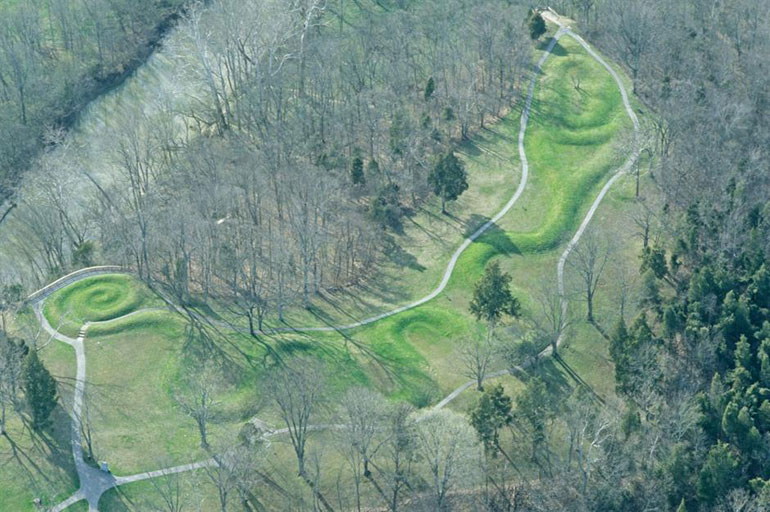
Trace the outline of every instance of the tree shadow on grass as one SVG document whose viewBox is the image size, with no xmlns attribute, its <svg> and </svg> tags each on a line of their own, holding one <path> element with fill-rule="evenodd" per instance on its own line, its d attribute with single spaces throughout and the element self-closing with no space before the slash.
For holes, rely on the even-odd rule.
<svg viewBox="0 0 770 512">
<path fill-rule="evenodd" d="M 553 359 L 575 382 L 577 384 L 588 390 L 595 399 L 602 404 L 605 404 L 605 400 L 595 391 L 593 387 L 589 384 L 562 358 L 557 354 Z"/>
<path fill-rule="evenodd" d="M 512 375 L 521 381 L 526 384 L 535 376 L 541 378 L 545 383 L 549 393 L 553 397 L 555 401 L 559 402 L 568 398 L 577 385 L 584 388 L 600 403 L 605 405 L 605 401 L 600 395 L 596 393 L 593 387 L 589 384 L 565 361 L 558 354 L 555 356 L 542 358 L 531 371 L 524 371 L 520 369 L 515 369 L 511 371 Z"/>
<path fill-rule="evenodd" d="M 27 419 L 22 417 L 23 425 L 20 430 L 9 431 L 8 435 L 0 437 L 0 473 L 5 474 L 7 466 L 11 475 L 15 472 L 13 466 L 26 480 L 28 489 L 45 500 L 45 495 L 52 496 L 69 488 L 77 488 L 78 480 L 71 449 L 71 439 L 70 417 L 59 405 L 51 415 L 53 426 L 42 432 L 33 431 Z M 59 468 L 62 472 L 51 472 L 50 467 Z"/>
<path fill-rule="evenodd" d="M 437 213 L 425 208 L 420 208 L 420 211 L 423 215 L 448 226 L 453 230 L 457 229 L 459 231 L 462 226 L 462 221 L 450 212 L 444 213 Z M 427 230 L 415 221 L 412 223 L 429 235 L 432 239 L 442 241 L 446 240 L 446 235 L 443 236 Z M 451 209 L 451 203 L 449 207 Z"/>
<path fill-rule="evenodd" d="M 474 242 L 481 243 L 491 246 L 498 254 L 507 255 L 520 254 L 521 252 L 514 242 L 512 241 L 507 232 L 493 222 Z M 473 214 L 466 223 L 464 237 L 467 238 L 471 236 L 486 223 L 490 220 L 487 216 Z"/>
<path fill-rule="evenodd" d="M 418 263 L 416 256 L 408 252 L 391 238 L 393 237 L 388 237 L 386 241 L 386 245 L 384 249 L 384 253 L 391 262 L 402 268 L 407 268 L 421 272 L 425 270 L 426 267 Z"/>
<path fill-rule="evenodd" d="M 323 291 L 316 294 L 315 299 L 319 304 L 312 303 L 303 309 L 328 328 L 347 322 L 351 323 L 396 306 L 383 306 L 393 304 L 400 304 L 408 300 L 409 296 L 402 283 L 398 280 L 398 276 L 390 276 L 383 273 L 377 273 L 374 277 L 358 283 L 354 286 L 337 289 L 333 292 Z M 304 326 L 308 323 L 286 319 L 282 325 L 277 325 L 277 329 Z M 332 314 L 334 312 L 342 316 L 343 320 Z"/>
<path fill-rule="evenodd" d="M 281 342 L 281 347 L 292 351 L 295 356 L 310 355 L 315 356 L 347 372 L 344 380 L 349 383 L 357 382 L 356 373 L 360 372 L 358 380 L 368 380 L 374 377 L 376 381 L 387 383 L 387 390 L 383 390 L 384 394 L 393 393 L 399 398 L 406 400 L 418 407 L 424 407 L 438 399 L 439 387 L 428 371 L 419 355 L 404 353 L 391 343 L 375 343 L 371 340 L 360 339 L 355 333 L 347 330 L 338 330 L 337 334 L 343 338 L 344 346 L 337 340 L 322 343 L 310 333 L 299 335 L 303 338 Z"/>
<path fill-rule="evenodd" d="M 118 512 L 127 512 L 132 509 L 135 510 L 136 504 L 118 486 L 104 493 L 101 498 L 99 504 L 100 510 L 106 510 Z"/>
<path fill-rule="evenodd" d="M 72 454 L 71 433 L 71 418 L 61 405 L 58 405 L 51 416 L 54 427 L 48 430 L 40 436 L 41 441 L 46 445 L 49 462 L 53 465 L 68 471 L 75 473 L 74 463 Z"/>
<path fill-rule="evenodd" d="M 288 360 L 292 358 L 314 357 L 325 363 L 329 371 L 334 370 L 332 387 L 337 393 L 352 385 L 385 383 L 385 389 L 380 389 L 385 393 L 407 401 L 418 407 L 424 407 L 439 399 L 439 386 L 431 376 L 422 362 L 391 348 L 389 344 L 378 346 L 360 339 L 346 331 L 341 330 L 337 332 L 344 340 L 344 346 L 338 340 L 324 341 L 314 337 L 311 332 L 277 342 L 281 335 L 273 335 L 272 339 L 280 344 L 282 354 Z"/>
<path fill-rule="evenodd" d="M 459 147 L 459 152 L 468 157 L 477 157 L 481 155 L 482 151 L 479 146 L 478 143 L 481 138 L 478 134 L 473 139 L 467 140 L 463 142 Z"/>
<path fill-rule="evenodd" d="M 504 126 L 515 122 L 518 130 L 518 122 L 520 110 L 517 108 L 492 124 L 484 127 L 475 133 L 472 139 L 464 142 L 458 147 L 458 152 L 467 158 L 473 160 L 484 155 L 490 155 L 495 158 L 502 161 L 508 160 L 508 157 L 493 149 L 502 144 L 511 144 L 515 142 L 516 137 L 508 134 L 503 130 Z"/>
<path fill-rule="evenodd" d="M 551 99 L 543 99 L 542 96 L 535 95 L 530 106 L 530 113 L 528 121 L 528 133 L 532 127 L 545 127 L 547 130 L 554 126 L 562 126 L 564 123 L 564 115 L 562 110 L 563 104 Z M 543 88 L 542 84 L 538 83 L 538 87 Z"/>
<path fill-rule="evenodd" d="M 566 49 L 558 42 L 557 42 L 553 48 L 551 54 L 558 56 L 566 56 L 568 53 Z M 538 44 L 537 48 L 541 51 L 546 51 L 551 41 L 551 37 Z"/>
<path fill-rule="evenodd" d="M 527 384 L 534 376 L 541 378 L 545 383 L 548 391 L 555 401 L 560 401 L 567 398 L 572 392 L 573 387 L 560 369 L 553 357 L 548 357 L 540 360 L 536 367 L 529 372 L 515 371 L 514 376 L 520 379 L 523 383 Z"/>
<path fill-rule="evenodd" d="M 426 407 L 441 398 L 438 384 L 423 363 L 410 360 L 408 356 L 401 356 L 394 351 L 386 350 L 379 350 L 368 346 L 364 342 L 353 340 L 358 348 L 365 344 L 367 349 L 363 353 L 365 358 L 363 362 L 369 366 L 368 374 L 377 375 L 378 379 L 387 383 L 389 388 L 385 393 L 392 393 L 399 399 L 405 400 L 419 408 Z"/>
<path fill-rule="evenodd" d="M 355 289 L 349 288 L 341 289 L 333 293 L 321 293 L 317 296 L 333 310 L 343 315 L 352 321 L 361 320 L 361 310 L 374 311 L 382 310 L 382 304 L 400 304 L 407 300 L 407 296 L 397 278 L 391 278 L 391 282 L 386 281 L 386 276 L 377 273 L 377 278 L 356 284 Z M 505 231 L 493 223 L 475 242 L 487 245 L 493 248 L 494 254 L 507 255 L 521 254 L 521 252 Z M 426 268 L 418 263 L 416 258 L 392 241 L 392 246 L 390 250 L 389 257 L 392 261 L 400 259 L 400 266 L 423 272 Z M 326 308 L 310 304 L 305 310 L 325 325 L 330 327 L 340 322 L 328 312 Z M 466 238 L 488 221 L 489 217 L 473 214 L 465 224 L 463 236 Z M 380 304 L 363 302 L 365 296 L 375 297 L 383 302 Z M 350 299 L 362 309 L 352 310 L 347 304 L 351 303 Z M 367 285 L 367 282 L 377 283 L 375 287 Z M 286 323 L 286 327 L 292 326 Z"/>
</svg>

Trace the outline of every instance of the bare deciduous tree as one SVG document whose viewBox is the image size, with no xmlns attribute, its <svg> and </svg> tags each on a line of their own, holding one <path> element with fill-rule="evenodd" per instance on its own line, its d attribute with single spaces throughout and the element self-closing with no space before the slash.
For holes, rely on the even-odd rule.
<svg viewBox="0 0 770 512">
<path fill-rule="evenodd" d="M 294 360 L 284 367 L 279 368 L 270 375 L 266 383 L 266 389 L 269 396 L 278 407 L 280 416 L 286 427 L 297 459 L 298 471 L 299 476 L 306 477 L 305 464 L 306 446 L 312 420 L 318 412 L 324 398 L 324 376 L 322 368 L 315 361 L 301 360 Z"/>
<path fill-rule="evenodd" d="M 614 39 L 623 61 L 631 71 L 634 93 L 637 92 L 639 73 L 655 47 L 655 30 L 659 25 L 655 19 L 656 13 L 656 8 L 653 2 L 649 0 L 640 0 L 632 3 L 628 3 L 621 0 L 615 0 L 609 3 L 609 14 L 608 21 L 612 28 L 611 34 Z"/>
<path fill-rule="evenodd" d="M 220 451 L 213 457 L 214 463 L 205 467 L 205 471 L 207 475 L 216 488 L 219 501 L 220 511 L 226 512 L 231 501 L 232 492 L 238 489 L 245 475 L 251 473 L 249 454 L 244 450 L 239 447 L 230 447 Z"/>
<path fill-rule="evenodd" d="M 218 395 L 228 387 L 220 369 L 211 361 L 206 361 L 198 367 L 194 367 L 187 369 L 183 379 L 183 383 L 173 392 L 174 399 L 178 406 L 188 415 L 195 420 L 200 435 L 200 444 L 203 449 L 209 450 L 208 426 L 211 419 L 216 415 L 219 402 Z"/>
<path fill-rule="evenodd" d="M 363 388 L 350 388 L 341 401 L 340 414 L 347 428 L 343 432 L 344 438 L 361 456 L 363 475 L 368 478 L 371 473 L 369 465 L 379 448 L 378 437 L 382 430 L 382 424 L 386 411 L 386 400 L 380 393 Z"/>
<path fill-rule="evenodd" d="M 601 459 L 602 446 L 613 434 L 613 423 L 612 416 L 601 411 L 586 388 L 578 386 L 567 401 L 565 420 L 567 424 L 569 435 L 569 442 L 567 462 L 568 468 L 574 462 L 581 476 L 581 483 L 580 488 L 583 499 L 587 499 L 588 482 L 597 464 Z"/>
<path fill-rule="evenodd" d="M 610 259 L 612 252 L 612 247 L 607 243 L 602 243 L 595 232 L 589 231 L 580 241 L 572 252 L 567 262 L 570 267 L 574 269 L 582 281 L 584 297 L 587 308 L 586 320 L 590 323 L 595 323 L 594 316 L 594 297 L 602 278 L 605 267 Z"/>
<path fill-rule="evenodd" d="M 433 510 L 442 511 L 452 509 L 449 498 L 450 491 L 456 486 L 472 480 L 474 470 L 473 465 L 477 461 L 476 453 L 478 442 L 472 429 L 465 418 L 445 410 L 430 413 L 419 421 L 416 430 L 417 443 L 420 459 L 427 467 L 433 500 Z"/>
<path fill-rule="evenodd" d="M 458 349 L 459 355 L 464 367 L 466 376 L 476 381 L 476 386 L 478 391 L 483 392 L 483 382 L 491 365 L 500 351 L 500 346 L 497 331 L 493 329 L 487 336 L 471 336 L 463 339 Z"/>
<path fill-rule="evenodd" d="M 159 478 L 150 479 L 150 482 L 155 492 L 160 498 L 164 512 L 183 512 L 186 508 L 189 501 L 189 491 L 183 488 L 182 477 L 179 473 L 173 473 Z M 157 465 L 160 467 L 168 467 L 173 464 L 165 461 Z"/>
<path fill-rule="evenodd" d="M 561 337 L 571 322 L 568 309 L 564 307 L 565 304 L 557 288 L 553 284 L 547 283 L 543 283 L 535 297 L 537 308 L 532 319 L 535 326 L 537 337 L 550 345 L 552 349 L 552 354 L 557 355 L 558 343 Z"/>
<path fill-rule="evenodd" d="M 377 466 L 378 474 L 385 483 L 383 496 L 391 512 L 398 512 L 404 490 L 409 487 L 416 456 L 415 424 L 412 416 L 413 408 L 406 403 L 398 403 L 391 408 L 385 422 L 385 432 L 386 438 L 380 453 L 380 461 Z"/>
</svg>

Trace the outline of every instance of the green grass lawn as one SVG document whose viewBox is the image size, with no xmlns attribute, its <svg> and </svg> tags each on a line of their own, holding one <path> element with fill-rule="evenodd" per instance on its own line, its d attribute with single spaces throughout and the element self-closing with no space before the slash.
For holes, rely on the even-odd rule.
<svg viewBox="0 0 770 512">
<path fill-rule="evenodd" d="M 284 357 L 301 355 L 323 360 L 329 368 L 331 395 L 336 395 L 352 385 L 368 386 L 421 407 L 434 403 L 467 380 L 454 348 L 463 336 L 483 335 L 483 328 L 467 313 L 473 285 L 493 258 L 512 276 L 515 293 L 521 298 L 527 317 L 536 314 L 535 292 L 546 282 L 555 287 L 557 259 L 603 184 L 631 151 L 622 145 L 630 126 L 612 77 L 569 37 L 564 37 L 546 62 L 538 86 L 525 142 L 530 165 L 530 178 L 523 196 L 513 210 L 463 254 L 446 289 L 439 297 L 421 307 L 348 332 L 282 334 L 268 337 L 273 347 Z M 199 340 L 188 332 L 183 318 L 166 311 L 146 312 L 122 319 L 129 312 L 162 305 L 142 284 L 127 275 L 106 275 L 87 279 L 57 292 L 46 301 L 44 312 L 53 326 L 73 336 L 85 321 L 107 321 L 92 325 L 85 343 L 97 458 L 108 460 L 118 475 L 203 459 L 195 422 L 181 411 L 172 398 L 187 364 L 200 354 Z M 425 295 L 437 285 L 451 254 L 466 236 L 504 205 L 520 180 L 517 144 L 520 112 L 513 112 L 459 148 L 468 169 L 470 188 L 450 210 L 451 216 L 440 215 L 438 201 L 432 200 L 405 222 L 405 233 L 393 236 L 394 251 L 381 263 L 366 286 L 316 298 L 311 309 L 295 308 L 286 315 L 289 325 L 322 325 L 348 322 L 384 311 Z M 254 414 L 277 426 L 277 416 L 261 390 L 263 348 L 245 335 L 224 330 L 219 356 L 232 379 L 219 395 L 220 413 L 210 427 L 213 442 L 234 438 L 244 421 Z M 632 239 L 633 177 L 620 179 L 598 211 L 592 226 L 620 244 L 596 301 L 597 316 L 608 328 L 615 318 L 620 273 L 633 273 L 638 265 L 638 243 Z M 606 344 L 593 327 L 580 320 L 585 312 L 577 297 L 569 303 L 574 322 L 561 352 L 565 364 L 549 360 L 536 369 L 558 389 L 574 387 L 573 372 L 603 397 L 614 393 Z M 54 341 L 44 349 L 44 360 L 64 384 L 74 371 L 72 349 Z M 110 510 L 142 510 L 142 494 L 152 486 L 144 482 L 105 495 Z M 476 394 L 469 390 L 450 406 L 463 413 L 475 402 Z M 514 395 L 524 383 L 507 375 L 498 379 Z M 568 288 L 579 289 L 568 268 Z M 70 402 L 66 384 L 62 393 L 66 405 Z"/>
<path fill-rule="evenodd" d="M 500 223 L 476 242 L 462 255 L 446 290 L 431 302 L 412 310 L 353 331 L 350 336 L 370 346 L 414 347 L 428 363 L 442 392 L 434 394 L 439 397 L 468 379 L 459 366 L 454 349 L 459 338 L 476 333 L 479 328 L 467 312 L 473 284 L 479 279 L 487 263 L 494 258 L 514 277 L 514 288 L 528 311 L 534 309 L 533 293 L 547 281 L 555 287 L 557 258 L 604 182 L 628 155 L 618 145 L 631 124 L 622 106 L 620 94 L 612 77 L 571 38 L 565 37 L 546 62 L 538 85 L 533 112 L 524 144 L 530 161 L 530 180 L 520 201 Z M 495 133 L 481 144 L 487 149 L 476 156 L 489 159 L 493 155 L 507 155 L 514 160 L 518 127 L 513 115 L 494 126 Z M 416 298 L 429 292 L 438 280 L 427 283 L 408 268 L 402 271 L 404 287 L 413 287 L 410 298 Z M 579 329 L 581 340 L 593 340 L 595 332 Z M 496 203 L 503 204 L 516 183 L 512 181 L 510 187 Z M 585 353 L 578 342 L 569 349 L 577 355 Z M 500 173 L 497 166 L 498 175 L 510 180 L 514 173 Z M 612 206 L 619 210 L 628 205 L 622 201 Z M 580 89 L 574 86 L 572 76 L 580 79 Z M 594 371 L 588 364 L 580 364 L 581 368 Z M 445 267 L 435 264 L 439 275 Z M 413 286 L 416 281 L 423 283 L 420 289 Z M 616 219 L 619 213 L 611 213 L 609 219 Z M 606 367 L 597 366 L 595 370 L 604 371 Z M 325 315 L 334 320 L 334 312 Z"/>
<path fill-rule="evenodd" d="M 170 393 L 170 385 L 176 378 L 179 347 L 184 343 L 184 324 L 165 312 L 150 312 L 110 324 L 95 325 L 86 340 L 85 349 L 87 360 L 87 396 L 94 434 L 96 457 L 101 460 L 107 460 L 116 474 L 123 475 L 154 468 L 153 454 L 163 454 L 176 465 L 205 458 L 205 453 L 199 447 L 199 440 L 194 421 L 186 416 L 175 404 Z"/>
<path fill-rule="evenodd" d="M 59 407 L 53 414 L 54 427 L 41 434 L 33 433 L 15 416 L 11 417 L 8 426 L 8 437 L 0 436 L 0 500 L 2 510 L 24 512 L 38 510 L 33 503 L 34 498 L 40 498 L 45 506 L 51 506 L 66 498 L 78 488 L 78 481 L 71 452 L 70 433 L 67 413 Z"/>
<path fill-rule="evenodd" d="M 44 313 L 50 324 L 59 331 L 70 336 L 75 336 L 85 322 L 96 322 L 114 319 L 142 308 L 163 307 L 163 302 L 155 296 L 140 282 L 132 276 L 120 274 L 111 274 L 90 277 L 77 282 L 54 293 L 45 301 Z"/>
<path fill-rule="evenodd" d="M 217 512 L 221 510 L 217 489 L 206 469 L 163 478 L 129 484 L 109 491 L 103 495 L 100 505 L 101 509 L 111 512 L 143 512 L 163 509 L 163 494 L 167 489 L 179 486 L 183 510 L 199 510 L 205 512 Z M 278 502 L 288 510 L 305 510 L 313 500 L 309 487 L 297 476 L 295 456 L 288 439 L 275 437 L 268 445 L 249 454 L 256 463 L 256 470 L 262 475 L 268 475 L 273 483 L 285 492 L 279 495 L 274 485 L 267 485 L 256 472 L 252 474 L 254 481 L 254 497 L 260 501 L 264 510 L 273 510 Z M 325 433 L 311 433 L 307 450 L 309 454 L 317 454 L 323 462 L 322 487 L 330 489 L 339 484 L 343 489 L 349 489 L 352 484 L 347 476 L 337 482 L 338 469 L 347 464 L 336 449 L 341 439 L 333 434 Z M 227 510 L 241 510 L 241 506 L 238 492 L 230 491 Z M 371 503 L 376 503 L 378 499 L 371 485 L 362 490 Z M 329 495 L 333 504 L 336 497 Z M 353 510 L 352 506 L 341 510 Z"/>
<path fill-rule="evenodd" d="M 630 155 L 630 148 L 619 147 L 623 133 L 631 129 L 631 122 L 623 107 L 620 93 L 612 77 L 570 37 L 563 37 L 546 62 L 534 96 L 531 116 L 525 139 L 525 148 L 530 164 L 531 177 L 530 186 L 514 209 L 501 223 L 501 227 L 508 232 L 512 250 L 525 253 L 554 249 L 571 236 L 581 221 L 583 211 L 596 194 L 597 186 Z M 575 87 L 576 79 L 580 85 Z"/>
<path fill-rule="evenodd" d="M 123 475 L 154 469 L 162 465 L 180 464 L 206 458 L 207 454 L 199 446 L 200 441 L 195 422 L 182 411 L 174 399 L 175 391 L 185 386 L 182 376 L 187 365 L 204 358 L 216 358 L 226 384 L 218 395 L 217 415 L 209 425 L 210 439 L 214 445 L 217 440 L 233 440 L 246 420 L 255 414 L 276 426 L 280 422 L 268 398 L 260 392 L 266 368 L 262 364 L 264 349 L 246 335 L 229 332 L 217 352 L 205 352 L 199 338 L 190 335 L 182 318 L 166 311 L 150 311 L 91 326 L 85 343 L 87 360 L 87 387 L 97 458 L 109 461 L 114 472 Z M 281 357 L 303 356 L 322 360 L 328 368 L 328 390 L 333 397 L 355 384 L 379 388 L 395 397 L 426 406 L 438 397 L 438 387 L 432 377 L 428 362 L 415 348 L 405 342 L 399 343 L 386 339 L 366 345 L 353 338 L 347 340 L 292 334 L 272 338 L 272 342 Z"/>
<path fill-rule="evenodd" d="M 530 165 L 530 176 L 524 193 L 512 210 L 465 252 L 458 263 L 450 284 L 467 292 L 491 258 L 554 252 L 572 236 L 588 206 L 612 171 L 622 163 L 631 150 L 623 145 L 631 124 L 623 108 L 620 94 L 612 77 L 571 38 L 564 36 L 546 62 L 537 86 L 525 142 L 525 147 Z M 467 166 L 470 187 L 450 209 L 450 216 L 440 214 L 440 203 L 433 197 L 412 217 L 406 220 L 404 234 L 391 234 L 395 249 L 379 262 L 365 285 L 315 297 L 310 308 L 296 308 L 286 313 L 286 324 L 293 326 L 337 325 L 368 317 L 422 297 L 438 285 L 451 255 L 463 239 L 502 208 L 517 187 L 520 177 L 517 142 L 520 111 L 514 111 L 461 146 L 458 151 Z M 269 318 L 267 325 L 281 325 L 276 318 Z M 573 78 L 580 80 L 580 89 L 575 88 Z"/>
</svg>

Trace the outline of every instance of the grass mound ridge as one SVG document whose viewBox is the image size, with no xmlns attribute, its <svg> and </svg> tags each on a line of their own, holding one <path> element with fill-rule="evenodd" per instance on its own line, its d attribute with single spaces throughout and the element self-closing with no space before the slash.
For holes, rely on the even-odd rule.
<svg viewBox="0 0 770 512">
<path fill-rule="evenodd" d="M 619 135 L 631 126 L 623 108 L 621 94 L 610 74 L 571 38 L 565 37 L 558 42 L 564 51 L 553 53 L 545 66 L 545 72 L 537 88 L 531 124 L 526 134 L 525 146 L 533 171 L 534 182 L 540 191 L 542 221 L 535 229 L 523 232 L 515 231 L 509 234 L 512 245 L 521 253 L 540 252 L 554 249 L 564 241 L 564 237 L 574 232 L 581 218 L 581 210 L 594 194 L 595 189 L 611 171 L 621 165 L 627 152 L 619 149 Z"/>
<path fill-rule="evenodd" d="M 44 314 L 53 327 L 67 335 L 76 335 L 80 327 L 87 322 L 106 321 L 121 317 L 142 308 L 157 304 L 157 300 L 131 276 L 123 274 L 108 274 L 86 278 L 56 292 L 47 299 L 44 308 Z"/>
</svg>

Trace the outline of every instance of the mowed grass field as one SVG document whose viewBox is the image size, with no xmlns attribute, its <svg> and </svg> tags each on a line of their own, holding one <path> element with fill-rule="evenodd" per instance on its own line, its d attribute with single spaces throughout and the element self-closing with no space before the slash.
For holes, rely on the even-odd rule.
<svg viewBox="0 0 770 512">
<path fill-rule="evenodd" d="M 275 424 L 278 419 L 268 405 L 269 399 L 259 392 L 265 371 L 262 361 L 265 355 L 264 348 L 247 335 L 227 330 L 219 332 L 227 337 L 213 353 L 195 332 L 189 330 L 183 316 L 164 310 L 140 310 L 156 301 L 133 277 L 122 275 L 107 275 L 90 278 L 50 296 L 53 307 L 46 307 L 46 314 L 53 325 L 63 324 L 57 313 L 64 310 L 83 321 L 92 320 L 85 343 L 87 362 L 87 382 L 86 391 L 97 459 L 109 461 L 114 472 L 123 475 L 154 469 L 164 464 L 180 464 L 205 458 L 195 422 L 182 411 L 174 397 L 186 385 L 185 370 L 205 353 L 205 357 L 215 358 L 221 365 L 223 385 L 217 396 L 217 413 L 209 425 L 211 441 L 233 439 L 246 421 L 255 414 Z M 355 340 L 323 339 L 298 333 L 271 338 L 271 342 L 282 358 L 301 356 L 323 361 L 330 376 L 328 385 L 332 394 L 343 393 L 351 384 L 385 388 L 392 394 L 426 406 L 437 397 L 437 386 L 428 372 L 429 364 L 413 347 L 381 343 L 365 348 Z M 74 368 L 74 352 L 64 344 L 53 342 L 47 362 L 56 375 L 63 375 Z M 102 314 L 91 309 L 108 295 L 115 304 Z M 65 391 L 65 401 L 70 407 L 69 391 Z M 110 320 L 94 320 L 102 317 L 114 317 Z M 76 307 L 68 307 L 70 298 Z"/>
<path fill-rule="evenodd" d="M 322 333 L 298 333 L 269 336 L 268 341 L 283 356 L 303 356 L 322 360 L 328 366 L 332 396 L 354 385 L 368 386 L 423 408 L 434 403 L 467 379 L 455 349 L 460 338 L 483 335 L 483 328 L 467 313 L 473 286 L 492 259 L 513 276 L 513 289 L 524 305 L 525 317 L 537 315 L 537 293 L 545 284 L 555 289 L 557 259 L 604 182 L 629 154 L 628 135 L 631 126 L 612 77 L 569 37 L 563 37 L 546 63 L 538 82 L 525 144 L 531 172 L 525 192 L 513 210 L 462 255 L 446 290 L 433 302 L 353 331 Z M 97 457 L 109 461 L 116 474 L 126 474 L 204 459 L 194 421 L 178 408 L 173 395 L 183 383 L 182 374 L 200 346 L 182 317 L 167 311 L 149 311 L 122 318 L 126 314 L 163 304 L 130 276 L 112 275 L 86 279 L 49 297 L 43 310 L 53 326 L 73 336 L 84 322 L 93 322 L 86 341 L 88 387 Z M 305 326 L 344 323 L 384 311 L 429 293 L 439 282 L 451 254 L 466 236 L 503 206 L 517 186 L 520 175 L 517 145 L 520 112 L 513 112 L 458 149 L 469 171 L 470 188 L 450 210 L 451 216 L 440 215 L 438 202 L 433 200 L 405 222 L 405 233 L 393 236 L 394 252 L 365 287 L 315 299 L 314 308 L 292 310 L 287 316 L 288 325 Z M 229 375 L 237 375 L 217 397 L 219 414 L 211 423 L 212 444 L 234 438 L 245 421 L 255 414 L 276 426 L 279 420 L 262 390 L 264 348 L 244 334 L 227 331 L 220 348 Z M 575 373 L 602 396 L 613 393 L 607 346 L 592 326 L 580 321 L 585 309 L 578 299 L 579 285 L 567 268 L 573 323 L 562 352 L 563 363 L 547 360 L 536 370 L 558 390 L 567 391 L 576 384 L 570 373 Z M 596 300 L 597 319 L 613 321 L 621 276 L 636 272 L 638 250 L 631 214 L 636 208 L 632 176 L 620 180 L 597 212 L 592 228 L 619 244 Z M 141 510 L 149 483 L 110 492 L 104 499 L 116 510 Z M 74 367 L 72 350 L 54 341 L 43 351 L 47 364 L 65 382 Z M 478 395 L 470 389 L 450 405 L 463 413 L 474 403 Z M 514 395 L 525 382 L 507 375 L 498 379 Z M 200 482 L 200 473 L 183 477 Z"/>
</svg>

